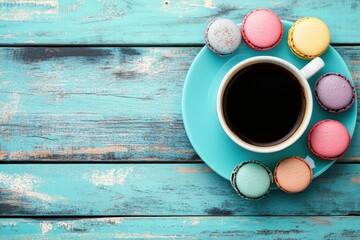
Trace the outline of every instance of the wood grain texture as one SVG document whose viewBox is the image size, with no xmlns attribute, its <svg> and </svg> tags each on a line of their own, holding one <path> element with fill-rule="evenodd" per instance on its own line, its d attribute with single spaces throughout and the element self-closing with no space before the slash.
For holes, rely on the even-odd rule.
<svg viewBox="0 0 360 240">
<path fill-rule="evenodd" d="M 70 219 L 1 219 L 0 222 L 1 239 L 8 239 L 74 239 L 164 239 L 242 239 L 246 238 L 251 239 L 322 239 L 360 239 L 360 230 L 353 226 L 358 226 L 360 222 L 360 217 L 170 217 L 166 218 L 162 217 L 149 217 L 141 218 L 115 217 L 110 218 Z"/>
<path fill-rule="evenodd" d="M 104 216 L 142 216 L 201 215 L 206 216 L 259 215 L 339 215 L 360 214 L 360 188 L 360 164 L 336 164 L 314 181 L 310 187 L 304 192 L 299 194 L 287 194 L 277 190 L 272 191 L 266 199 L 259 201 L 252 201 L 244 200 L 238 197 L 228 181 L 220 177 L 204 164 L 3 164 L 0 171 L 0 216 Z"/>
<path fill-rule="evenodd" d="M 190 65 L 200 48 L 88 48 L 53 48 L 29 47 L 27 48 L 1 48 L 0 53 L 0 78 L 0 160 L 7 161 L 139 161 L 200 161 L 190 144 L 183 126 L 181 111 L 181 100 L 184 80 Z M 335 47 L 349 67 L 359 92 L 360 71 L 360 47 Z M 360 128 L 357 127 L 349 152 L 341 161 L 360 161 Z"/>
<path fill-rule="evenodd" d="M 0 0 L 0 46 L 65 44 L 70 47 L 52 47 L 0 48 L 0 163 L 0 179 L 0 239 L 113 239 L 120 238 L 143 239 L 231 239 L 235 238 L 270 239 L 359 239 L 360 205 L 360 163 L 360 129 L 358 125 L 348 154 L 336 164 L 314 181 L 305 192 L 293 195 L 274 190 L 263 201 L 251 202 L 239 198 L 226 180 L 222 179 L 201 161 L 191 146 L 184 130 L 181 113 L 181 98 L 184 80 L 191 63 L 200 49 L 203 42 L 203 30 L 213 18 L 228 18 L 240 23 L 246 13 L 257 7 L 271 8 L 284 20 L 294 21 L 305 16 L 315 16 L 325 20 L 331 31 L 331 41 L 341 46 L 336 48 L 349 67 L 358 91 L 360 87 L 360 31 L 360 8 L 358 0 L 330 1 L 323 0 L 261 1 L 202 0 L 119 1 L 115 0 L 90 1 L 74 0 Z M 88 44 L 95 46 L 101 44 L 115 47 L 75 47 Z M 61 164 L 69 161 L 78 161 L 84 164 Z M 117 44 L 130 46 L 117 48 Z M 33 161 L 41 161 L 34 164 L 26 164 Z"/>
<path fill-rule="evenodd" d="M 97 1 L 87 1 L 71 0 L 67 1 L 51 0 L 0 0 L 0 44 L 19 44 L 23 43 L 34 44 L 164 44 L 186 44 L 203 43 L 203 32 L 208 23 L 215 18 L 228 18 L 240 23 L 247 12 L 259 7 L 265 7 L 274 10 L 282 19 L 293 21 L 306 16 L 315 16 L 324 20 L 330 28 L 332 43 L 358 43 L 360 38 L 358 27 L 360 23 L 360 8 L 358 0 L 330 1 L 325 0 L 259 1 L 207 0 L 169 0 L 147 1 L 142 0 L 122 1 L 111 0 Z"/>
<path fill-rule="evenodd" d="M 190 160 L 197 157 L 190 145 L 183 127 L 181 113 L 181 99 L 183 82 L 188 68 L 199 49 L 195 48 L 32 48 L 8 48 L 0 50 L 0 57 L 3 63 L 0 67 L 1 76 L 0 91 L 1 141 L 0 145 L 1 151 L 0 158 L 4 160 L 147 160 Z"/>
<path fill-rule="evenodd" d="M 192 60 L 199 48 L 117 48 L 12 48 L 3 50 L 1 56 L 5 63 L 0 69 L 3 81 L 0 87 L 1 98 L 2 132 L 2 159 L 12 160 L 180 160 L 198 159 L 188 141 L 182 125 L 180 105 L 183 79 Z M 355 80 L 358 79 L 359 66 L 353 63 L 358 56 L 358 47 L 338 48 L 350 66 Z M 176 54 L 176 59 L 172 56 Z"/>
</svg>

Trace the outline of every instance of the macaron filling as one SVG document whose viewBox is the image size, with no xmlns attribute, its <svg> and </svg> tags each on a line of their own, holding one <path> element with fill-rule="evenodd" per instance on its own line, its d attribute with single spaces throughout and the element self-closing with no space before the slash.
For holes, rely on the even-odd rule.
<svg viewBox="0 0 360 240">
<path fill-rule="evenodd" d="M 338 73 L 328 73 L 321 76 L 317 81 L 315 85 L 315 96 L 319 104 L 325 111 L 333 113 L 339 113 L 345 111 L 350 108 L 353 104 L 355 100 L 355 89 L 349 80 L 344 76 Z"/>
<path fill-rule="evenodd" d="M 350 136 L 345 126 L 338 121 L 327 119 L 329 120 L 324 120 L 317 123 L 311 128 L 308 134 L 308 146 L 311 152 L 318 157 L 323 159 L 330 160 L 335 160 L 343 156 L 346 152 L 350 144 Z"/>
<path fill-rule="evenodd" d="M 300 157 L 294 156 L 281 160 L 276 166 L 274 172 L 274 177 L 276 185 L 282 190 L 289 193 L 297 193 L 305 190 L 310 184 L 312 180 L 313 175 L 312 170 L 308 163 Z"/>
<path fill-rule="evenodd" d="M 261 163 L 256 161 L 246 161 L 236 166 L 233 171 L 231 175 L 231 183 L 236 192 L 242 197 L 246 199 L 253 200 L 257 200 L 262 198 L 268 194 L 270 190 L 273 180 L 272 174 L 268 167 Z"/>
<path fill-rule="evenodd" d="M 246 15 L 243 21 L 241 31 L 243 37 L 245 42 L 252 48 L 258 50 L 267 50 L 272 48 L 276 46 L 281 40 L 283 33 L 283 26 L 281 21 L 279 17 L 272 11 L 268 9 L 263 8 L 259 8 L 252 11 Z"/>
</svg>

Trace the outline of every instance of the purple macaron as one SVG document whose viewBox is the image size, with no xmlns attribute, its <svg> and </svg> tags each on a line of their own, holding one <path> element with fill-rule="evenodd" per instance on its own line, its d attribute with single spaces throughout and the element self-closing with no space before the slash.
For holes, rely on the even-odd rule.
<svg viewBox="0 0 360 240">
<path fill-rule="evenodd" d="M 206 44 L 211 51 L 218 55 L 222 56 L 229 55 L 236 51 L 240 45 L 241 41 L 241 35 L 240 28 L 232 21 L 228 19 L 218 19 L 211 21 L 205 30 L 204 36 Z"/>
<path fill-rule="evenodd" d="M 355 89 L 349 80 L 344 76 L 338 73 L 328 73 L 323 75 L 319 78 L 315 84 L 315 96 L 320 106 L 326 111 L 332 113 L 339 113 L 345 111 L 350 108 L 353 104 L 355 100 Z"/>
</svg>

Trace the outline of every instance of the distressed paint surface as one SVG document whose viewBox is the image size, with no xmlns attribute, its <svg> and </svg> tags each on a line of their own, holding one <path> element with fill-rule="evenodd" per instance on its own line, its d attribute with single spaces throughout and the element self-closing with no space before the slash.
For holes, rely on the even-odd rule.
<svg viewBox="0 0 360 240">
<path fill-rule="evenodd" d="M 261 217 L 252 216 L 248 217 L 151 217 L 139 218 L 135 217 L 131 218 L 127 217 L 105 218 L 75 219 L 60 219 L 56 220 L 50 219 L 0 219 L 0 230 L 2 233 L 2 239 L 65 239 L 73 238 L 90 239 L 178 239 L 223 239 L 238 238 L 261 239 L 337 239 L 356 239 L 360 238 L 360 230 L 352 227 L 359 225 L 360 219 L 356 217 Z M 12 235 L 16 231 L 16 236 Z"/>
<path fill-rule="evenodd" d="M 200 48 L 185 47 L 121 48 L 57 48 L 30 47 L 26 48 L 0 48 L 0 72 L 1 76 L 0 87 L 0 147 L 0 160 L 7 161 L 164 161 L 200 161 L 188 140 L 183 125 L 181 113 L 181 98 L 184 79 L 190 65 Z M 358 91 L 360 71 L 360 47 L 336 47 L 349 67 Z M 357 127 L 348 154 L 341 161 L 360 161 L 360 127 Z"/>
<path fill-rule="evenodd" d="M 140 160 L 144 161 L 180 160 L 198 159 L 190 144 L 184 130 L 181 114 L 181 98 L 183 82 L 189 65 L 199 49 L 194 48 L 24 48 L 5 48 L 0 50 L 0 58 L 3 63 L 0 67 L 1 76 L 0 89 L 0 150 L 0 160 L 55 160 L 59 161 L 74 160 Z"/>
<path fill-rule="evenodd" d="M 244 201 L 236 195 L 228 182 L 217 175 L 198 158 L 187 138 L 181 118 L 181 98 L 184 79 L 191 63 L 203 44 L 203 30 L 213 18 L 228 18 L 240 23 L 247 12 L 258 7 L 272 8 L 284 20 L 294 21 L 305 16 L 316 16 L 325 21 L 330 29 L 332 42 L 349 67 L 359 93 L 360 64 L 359 27 L 360 4 L 358 0 L 330 1 L 323 0 L 261 1 L 198 0 L 119 1 L 113 0 L 93 1 L 71 0 L 0 0 L 0 46 L 23 44 L 44 46 L 34 48 L 0 47 L 0 162 L 0 183 L 0 239 L 69 239 L 73 238 L 132 239 L 225 239 L 240 238 L 265 239 L 359 239 L 360 188 L 360 129 L 357 125 L 348 154 L 336 164 L 320 177 L 303 193 L 292 195 L 273 190 L 267 199 L 256 202 Z M 68 47 L 50 47 L 49 44 L 67 44 Z M 102 47 L 97 44 L 110 45 L 115 47 Z M 88 44 L 94 47 L 75 47 Z M 42 163 L 26 164 L 35 160 Z"/>
<path fill-rule="evenodd" d="M 198 0 L 168 0 L 146 1 L 141 0 L 125 1 L 108 0 L 104 1 L 92 1 L 70 0 L 66 1 L 52 0 L 0 0 L 0 44 L 18 44 L 22 43 L 33 44 L 154 44 L 186 44 L 203 43 L 203 32 L 208 23 L 215 18 L 228 18 L 240 23 L 247 12 L 259 7 L 265 7 L 274 10 L 282 19 L 293 21 L 306 16 L 315 16 L 324 20 L 331 30 L 331 38 L 333 43 L 354 43 L 359 41 L 360 35 L 358 28 L 360 24 L 360 8 L 358 0 L 333 1 L 322 0 L 318 1 L 306 0 L 300 1 L 296 0 L 266 1 Z"/>
<path fill-rule="evenodd" d="M 337 215 L 360 214 L 359 190 L 360 164 L 336 164 L 314 181 L 312 185 L 304 192 L 299 194 L 287 194 L 277 190 L 272 191 L 266 199 L 259 201 L 247 201 L 238 197 L 228 181 L 223 179 L 213 172 L 204 164 L 2 164 L 0 171 L 0 216 L 7 216 L 100 216 L 117 216 L 146 216 L 177 215 L 182 216 L 197 215 L 201 216 L 264 215 Z"/>
</svg>

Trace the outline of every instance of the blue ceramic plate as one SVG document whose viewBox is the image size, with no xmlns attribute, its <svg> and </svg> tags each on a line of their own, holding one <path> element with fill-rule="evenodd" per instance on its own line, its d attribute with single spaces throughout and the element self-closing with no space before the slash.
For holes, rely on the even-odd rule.
<svg viewBox="0 0 360 240">
<path fill-rule="evenodd" d="M 251 49 L 243 42 L 237 52 L 230 56 L 226 57 L 217 56 L 206 47 L 201 50 L 193 62 L 189 70 L 186 78 L 183 92 L 182 105 L 183 120 L 187 134 L 193 147 L 202 160 L 217 173 L 230 181 L 230 175 L 234 167 L 241 162 L 248 160 L 259 160 L 273 170 L 277 162 L 283 158 L 296 155 L 302 157 L 308 161 L 313 168 L 314 177 L 317 177 L 332 165 L 334 161 L 321 160 L 312 154 L 309 150 L 307 146 L 306 136 L 310 128 L 317 122 L 324 119 L 333 119 L 342 122 L 347 128 L 352 137 L 355 128 L 357 113 L 357 100 L 354 104 L 348 111 L 338 114 L 331 114 L 323 111 L 314 98 L 314 111 L 308 128 L 300 139 L 287 149 L 274 153 L 261 154 L 249 151 L 240 147 L 229 138 L 222 129 L 217 117 L 216 108 L 216 96 L 219 85 L 227 71 L 240 61 L 250 57 L 262 55 L 274 56 L 282 58 L 290 62 L 300 69 L 309 62 L 296 57 L 289 48 L 287 42 L 287 33 L 292 24 L 291 22 L 283 21 L 284 27 L 284 35 L 281 42 L 273 49 L 266 51 L 258 51 Z M 353 82 L 351 75 L 344 61 L 334 48 L 330 47 L 321 57 L 325 63 L 325 67 L 308 81 L 312 90 L 315 83 L 319 76 L 328 72 L 337 72 L 343 74 Z"/>
</svg>

